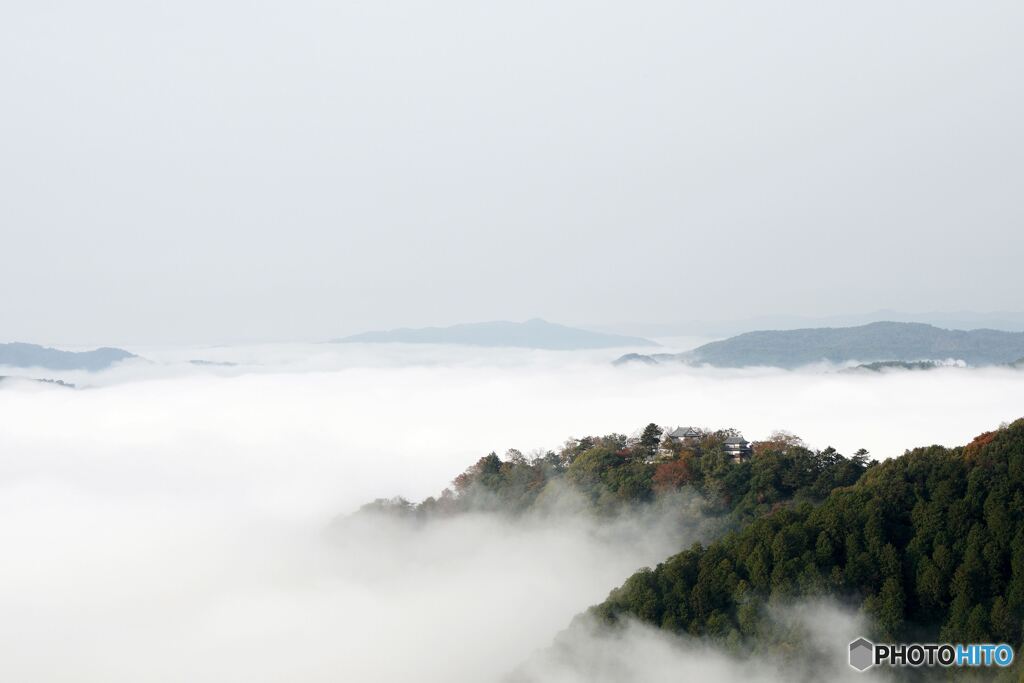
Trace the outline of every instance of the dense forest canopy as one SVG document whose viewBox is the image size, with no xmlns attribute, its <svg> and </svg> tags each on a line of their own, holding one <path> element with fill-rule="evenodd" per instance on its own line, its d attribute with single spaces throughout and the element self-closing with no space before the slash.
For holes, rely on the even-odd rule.
<svg viewBox="0 0 1024 683">
<path fill-rule="evenodd" d="M 722 515 L 731 513 L 736 519 L 751 519 L 785 504 L 822 501 L 834 487 L 853 484 L 870 465 L 865 450 L 847 458 L 830 448 L 819 451 L 810 449 L 796 436 L 779 431 L 769 439 L 752 444 L 753 457 L 735 463 L 724 447 L 726 440 L 738 434 L 735 430 L 696 430 L 697 436 L 684 442 L 666 437 L 662 428 L 652 423 L 633 438 L 620 434 L 570 439 L 560 450 L 534 454 L 529 458 L 513 448 L 502 458 L 492 451 L 455 478 L 450 489 L 417 505 L 400 498 L 378 500 L 364 507 L 363 511 L 384 511 L 423 518 L 469 511 L 489 511 L 516 514 L 545 508 L 555 498 L 571 494 L 593 513 L 609 515 L 646 505 L 686 487 L 704 496 L 704 514 Z"/>
<path fill-rule="evenodd" d="M 929 447 L 916 449 L 868 469 L 854 485 L 835 488 L 818 506 L 806 502 L 774 510 L 706 546 L 695 545 L 654 567 L 640 570 L 589 612 L 608 625 L 629 617 L 672 631 L 710 637 L 736 648 L 793 646 L 777 642 L 781 636 L 772 630 L 765 605 L 800 598 L 831 596 L 857 607 L 870 617 L 874 637 L 889 642 L 1006 642 L 1020 651 L 1024 629 L 1024 418 L 959 448 Z"/>
</svg>

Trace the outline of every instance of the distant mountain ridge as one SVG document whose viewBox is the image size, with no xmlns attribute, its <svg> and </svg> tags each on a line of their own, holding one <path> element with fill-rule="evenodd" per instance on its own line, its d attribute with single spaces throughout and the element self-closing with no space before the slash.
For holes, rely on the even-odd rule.
<svg viewBox="0 0 1024 683">
<path fill-rule="evenodd" d="M 616 362 L 620 364 L 635 361 L 649 363 L 681 362 L 726 367 L 765 366 L 792 368 L 819 362 L 842 363 L 856 361 L 867 363 L 878 362 L 958 359 L 972 365 L 1012 364 L 1024 355 L 1024 332 L 1010 332 L 985 329 L 969 330 L 948 330 L 921 323 L 876 322 L 855 327 L 757 331 L 745 333 L 723 340 L 709 343 L 682 354 L 633 355 L 620 357 Z"/>
<path fill-rule="evenodd" d="M 589 331 L 548 322 L 538 318 L 520 323 L 505 321 L 460 324 L 447 327 L 405 328 L 383 331 L 372 331 L 332 340 L 336 343 L 396 343 L 419 344 L 451 344 L 490 347 L 511 347 L 553 350 L 578 350 L 647 346 L 656 347 L 657 343 L 643 338 Z"/>
<path fill-rule="evenodd" d="M 11 343 L 0 343 L 0 366 L 7 366 L 23 368 L 36 367 L 58 370 L 80 370 L 95 371 L 105 369 L 118 362 L 138 356 L 122 349 L 107 347 L 81 352 L 67 351 L 29 343 L 13 342 Z"/>
<path fill-rule="evenodd" d="M 995 312 L 953 311 L 912 312 L 884 309 L 866 313 L 819 316 L 768 314 L 749 318 L 714 320 L 692 320 L 656 323 L 642 322 L 596 325 L 591 327 L 599 331 L 647 336 L 654 338 L 678 336 L 692 336 L 710 338 L 724 338 L 738 335 L 751 330 L 794 330 L 798 329 L 852 327 L 883 321 L 910 323 L 922 323 L 950 330 L 990 329 L 1017 332 L 1024 331 L 1024 311 L 999 311 Z"/>
</svg>

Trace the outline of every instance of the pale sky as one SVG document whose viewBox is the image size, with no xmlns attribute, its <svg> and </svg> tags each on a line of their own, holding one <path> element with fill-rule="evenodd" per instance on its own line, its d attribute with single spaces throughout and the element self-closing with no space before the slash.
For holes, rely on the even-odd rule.
<svg viewBox="0 0 1024 683">
<path fill-rule="evenodd" d="M 714 2 L 573 0 L 507 3 L 403 0 L 240 2 L 48 2 L 6 2 L 0 16 L 0 340 L 84 343 L 321 339 L 371 328 L 537 317 L 577 324 L 741 318 L 771 313 L 822 315 L 873 310 L 1021 310 L 1024 244 L 1024 4 L 1017 2 Z"/>
</svg>

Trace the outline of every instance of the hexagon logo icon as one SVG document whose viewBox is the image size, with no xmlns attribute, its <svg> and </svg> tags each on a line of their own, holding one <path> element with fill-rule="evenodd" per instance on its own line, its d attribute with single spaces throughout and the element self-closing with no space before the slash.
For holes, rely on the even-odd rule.
<svg viewBox="0 0 1024 683">
<path fill-rule="evenodd" d="M 861 637 L 849 644 L 849 665 L 859 671 L 864 671 L 873 665 L 873 644 L 865 638 Z"/>
</svg>

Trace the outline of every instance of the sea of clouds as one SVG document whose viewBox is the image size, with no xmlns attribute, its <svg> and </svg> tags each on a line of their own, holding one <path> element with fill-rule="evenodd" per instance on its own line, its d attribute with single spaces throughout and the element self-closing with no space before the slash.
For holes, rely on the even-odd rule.
<svg viewBox="0 0 1024 683">
<path fill-rule="evenodd" d="M 1024 372 L 949 367 L 925 372 L 845 373 L 822 367 L 798 371 L 610 366 L 611 354 L 323 344 L 138 350 L 145 358 L 99 373 L 67 373 L 78 390 L 20 380 L 0 382 L 0 681 L 496 681 L 513 671 L 547 680 L 653 680 L 672 667 L 721 680 L 785 678 L 769 661 L 757 670 L 708 647 L 632 626 L 611 649 L 598 635 L 572 635 L 600 670 L 584 671 L 546 650 L 572 619 L 642 565 L 651 565 L 698 537 L 649 520 L 621 520 L 611 528 L 572 515 L 515 523 L 481 515 L 417 528 L 382 520 L 341 535 L 329 532 L 333 520 L 380 496 L 434 496 L 468 465 L 491 450 L 558 448 L 568 437 L 638 430 L 651 421 L 668 426 L 736 427 L 752 440 L 781 428 L 797 433 L 814 447 L 834 446 L 848 454 L 862 446 L 881 459 L 930 443 L 955 445 L 1024 413 Z M 847 641 L 858 634 L 855 616 L 838 615 L 823 647 L 841 664 Z M 0 375 L 55 376 L 45 372 L 0 370 Z M 192 358 L 235 365 L 191 365 Z M 822 607 L 806 618 L 812 621 L 834 608 Z"/>
</svg>

